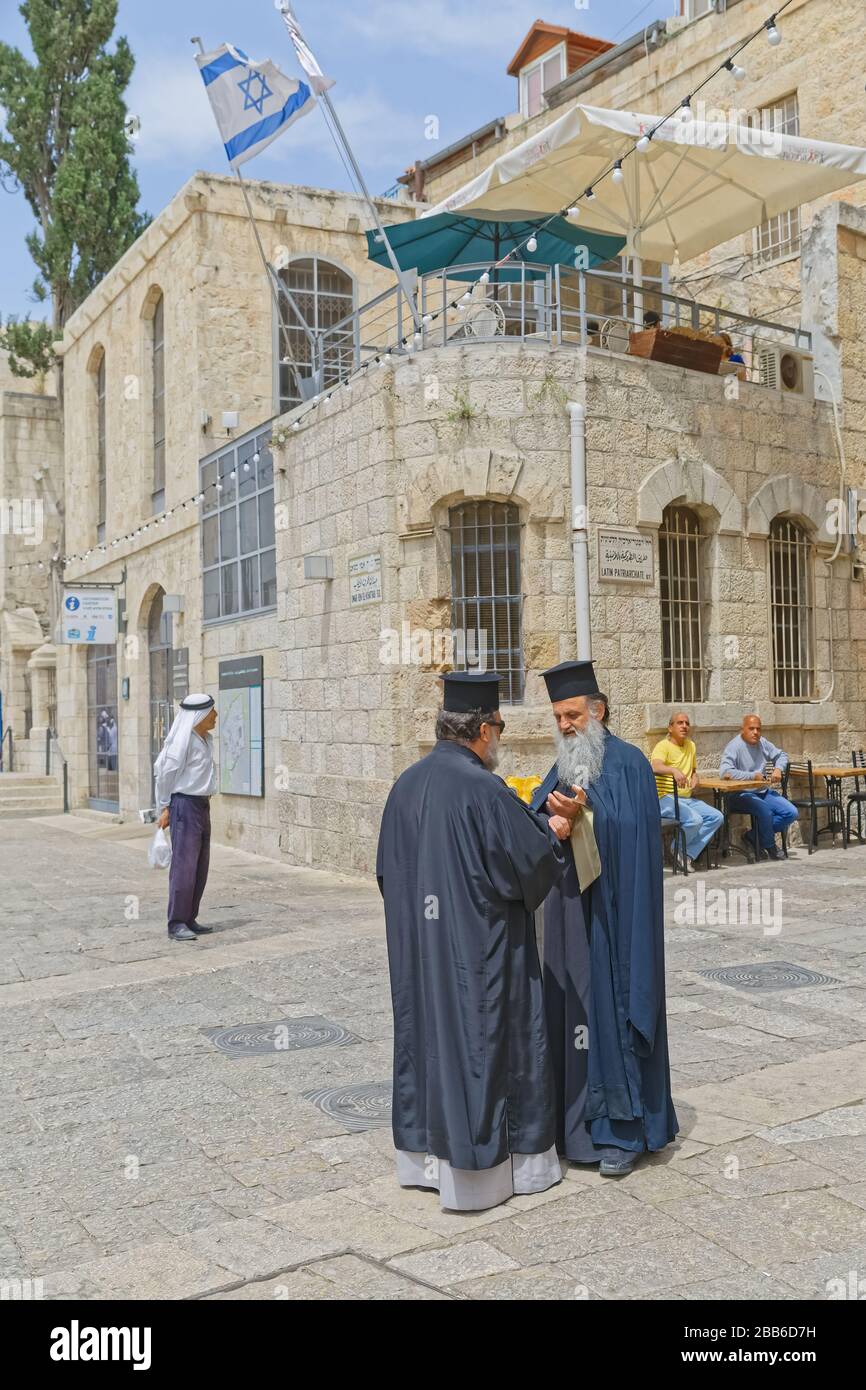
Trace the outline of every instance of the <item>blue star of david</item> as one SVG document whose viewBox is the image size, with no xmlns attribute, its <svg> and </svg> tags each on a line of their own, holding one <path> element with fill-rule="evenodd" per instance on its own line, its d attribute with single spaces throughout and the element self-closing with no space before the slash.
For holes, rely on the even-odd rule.
<svg viewBox="0 0 866 1390">
<path fill-rule="evenodd" d="M 243 110 L 255 109 L 259 114 L 263 114 L 263 105 L 265 100 L 273 94 L 262 74 L 250 69 L 245 79 L 237 84 L 244 95 L 244 105 Z M 259 82 L 260 88 L 258 95 L 254 95 L 251 89 L 253 82 Z"/>
</svg>

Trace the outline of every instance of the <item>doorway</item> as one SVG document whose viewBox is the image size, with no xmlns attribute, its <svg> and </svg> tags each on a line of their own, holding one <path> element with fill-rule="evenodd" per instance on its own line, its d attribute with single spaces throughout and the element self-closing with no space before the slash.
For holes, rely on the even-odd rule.
<svg viewBox="0 0 866 1390">
<path fill-rule="evenodd" d="M 92 810 L 119 811 L 118 728 L 116 647 L 112 645 L 95 645 L 87 648 L 88 763 L 89 767 L 88 805 Z"/>
</svg>

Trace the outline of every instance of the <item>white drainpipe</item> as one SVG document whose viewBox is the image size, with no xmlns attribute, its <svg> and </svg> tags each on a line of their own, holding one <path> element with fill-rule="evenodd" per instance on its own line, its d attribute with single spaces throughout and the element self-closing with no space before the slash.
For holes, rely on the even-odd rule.
<svg viewBox="0 0 866 1390">
<path fill-rule="evenodd" d="M 578 660 L 592 660 L 592 651 L 590 620 L 589 565 L 587 519 L 586 446 L 585 434 L 586 408 L 582 403 L 568 402 L 567 407 L 570 418 L 570 465 L 575 606 L 575 616 L 577 649 L 576 656 Z"/>
</svg>

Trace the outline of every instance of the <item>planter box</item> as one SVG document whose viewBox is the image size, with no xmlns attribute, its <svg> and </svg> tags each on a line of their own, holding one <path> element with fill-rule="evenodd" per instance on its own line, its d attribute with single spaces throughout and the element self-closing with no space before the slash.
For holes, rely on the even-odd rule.
<svg viewBox="0 0 866 1390">
<path fill-rule="evenodd" d="M 723 352 L 721 344 L 704 338 L 695 338 L 675 330 L 654 328 L 630 332 L 629 353 L 655 361 L 717 375 Z"/>
</svg>

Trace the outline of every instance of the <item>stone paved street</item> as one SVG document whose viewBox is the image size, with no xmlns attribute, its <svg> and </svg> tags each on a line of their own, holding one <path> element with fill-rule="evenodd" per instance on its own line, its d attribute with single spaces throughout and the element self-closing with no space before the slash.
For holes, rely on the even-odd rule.
<svg viewBox="0 0 866 1390">
<path fill-rule="evenodd" d="M 381 1098 L 391 1076 L 390 1019 L 382 914 L 375 885 L 289 868 L 230 849 L 215 848 L 202 917 L 216 932 L 192 945 L 168 945 L 163 923 L 166 876 L 147 867 L 148 831 L 90 815 L 3 821 L 0 849 L 2 896 L 0 1275 L 41 1279 L 48 1298 L 571 1299 L 819 1299 L 866 1273 L 866 847 L 796 853 L 788 863 L 734 867 L 688 880 L 689 904 L 682 879 L 667 880 L 669 1026 L 680 1141 L 619 1183 L 573 1168 L 558 1188 L 477 1215 L 442 1214 L 435 1193 L 399 1190 L 392 1174 L 391 1137 Z M 761 921 L 736 923 L 734 888 L 765 888 Z M 280 1023 L 269 1046 L 256 1056 L 253 1025 Z M 786 964 L 756 988 L 747 983 L 749 969 Z M 735 986 L 705 974 L 727 967 L 748 967 Z M 343 1099 L 318 1093 L 359 1087 Z"/>
</svg>

